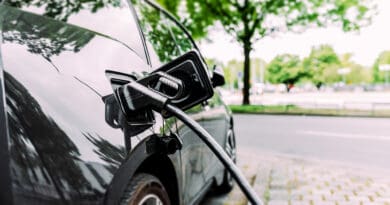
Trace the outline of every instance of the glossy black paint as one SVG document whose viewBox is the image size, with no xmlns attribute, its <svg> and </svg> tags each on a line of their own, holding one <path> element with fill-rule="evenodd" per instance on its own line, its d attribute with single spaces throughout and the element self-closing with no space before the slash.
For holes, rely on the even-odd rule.
<svg viewBox="0 0 390 205">
<path fill-rule="evenodd" d="M 120 43 L 88 31 L 38 16 L 9 8 L 5 14 L 5 22 L 14 22 L 17 18 L 21 23 L 14 25 L 3 25 L 4 42 L 2 48 L 8 52 L 3 55 L 4 63 L 5 88 L 7 101 L 9 129 L 11 138 L 11 152 L 14 177 L 14 191 L 15 200 L 27 201 L 42 200 L 33 197 L 45 194 L 48 205 L 55 201 L 67 201 L 73 204 L 87 202 L 102 203 L 106 189 L 119 166 L 123 163 L 127 153 L 124 144 L 124 133 L 119 129 L 110 127 L 105 120 L 105 105 L 101 97 L 112 94 L 112 88 L 105 75 L 105 69 L 110 68 L 116 68 L 120 71 L 124 71 L 131 65 L 136 66 L 133 71 L 146 71 L 147 67 L 137 56 Z M 46 32 L 48 28 L 57 31 L 53 38 L 51 32 Z M 26 192 L 25 189 L 33 189 L 32 193 Z M 29 188 L 18 185 L 30 184 Z M 40 193 L 43 186 L 48 188 Z M 111 52 L 103 52 L 107 48 Z M 95 60 L 98 53 L 99 61 Z M 25 157 L 23 152 L 28 152 Z"/>
<path fill-rule="evenodd" d="M 2 62 L 0 80 L 0 162 L 2 169 L 0 173 L 0 204 L 117 204 L 132 175 L 137 172 L 145 172 L 158 176 L 166 188 L 174 204 L 190 204 L 198 201 L 210 185 L 215 181 L 219 184 L 223 172 L 221 166 L 211 166 L 210 160 L 218 164 L 208 149 L 193 132 L 174 117 L 163 119 L 161 115 L 154 113 L 155 125 L 142 128 L 129 125 L 112 97 L 114 84 L 107 78 L 107 71 L 111 71 L 123 76 L 142 76 L 187 51 L 196 47 L 186 33 L 162 12 L 147 4 L 135 1 L 130 9 L 124 0 L 120 7 L 113 6 L 109 8 L 120 13 L 127 20 L 119 21 L 117 27 L 108 29 L 106 23 L 100 21 L 109 11 L 99 7 L 94 14 L 75 9 L 57 13 L 52 10 L 33 9 L 38 5 L 24 4 L 20 5 L 12 4 L 16 0 L 9 0 L 9 5 L 21 7 L 22 10 L 7 6 L 0 6 L 0 14 L 2 34 L 1 56 Z M 187 112 L 214 135 L 219 143 L 223 144 L 230 118 L 228 110 L 216 95 L 206 106 L 198 105 Z M 183 149 L 170 156 L 162 156 L 152 152 L 145 152 L 145 142 L 152 134 L 164 134 L 172 132 L 177 133 L 184 143 Z M 164 29 L 157 29 L 156 25 L 162 25 L 162 19 L 166 21 Z M 138 22 L 131 19 L 136 15 L 133 11 L 137 11 Z M 144 35 L 139 35 L 142 29 Z"/>
<path fill-rule="evenodd" d="M 185 52 L 195 48 L 193 43 L 182 29 L 173 22 L 165 13 L 160 10 L 158 10 L 153 6 L 141 1 L 135 1 L 133 4 L 137 12 L 139 21 L 145 37 L 149 55 L 151 57 L 152 67 L 157 68 L 166 63 L 169 62 Z M 177 131 L 183 142 L 183 146 L 181 152 L 182 169 L 183 180 L 179 182 L 183 188 L 182 196 L 180 197 L 184 200 L 184 204 L 191 204 L 196 202 L 202 194 L 202 189 L 205 189 L 206 181 L 204 170 L 204 164 L 207 159 L 204 155 L 207 148 L 194 132 L 191 130 L 180 121 L 179 121 L 174 118 L 170 122 L 177 127 Z M 200 123 L 202 124 L 204 108 L 202 105 L 198 105 L 187 111 L 187 113 Z"/>
<path fill-rule="evenodd" d="M 1 166 L 0 175 L 0 201 L 5 204 L 12 204 L 12 183 L 10 175 L 10 164 L 9 145 L 9 141 L 7 129 L 7 123 L 5 109 L 5 96 L 4 83 L 3 68 L 2 61 L 0 61 L 0 168 Z M 0 58 L 1 56 L 1 50 L 0 52 Z"/>
<path fill-rule="evenodd" d="M 228 108 L 223 104 L 222 100 L 218 94 L 215 94 L 212 98 L 208 100 L 208 102 L 205 106 L 204 119 L 201 125 L 210 133 L 212 133 L 212 135 L 221 146 L 225 148 L 226 138 L 226 133 L 229 128 L 230 124 L 230 117 L 227 113 Z M 205 155 L 208 160 L 205 164 L 205 172 L 206 178 L 210 179 L 214 177 L 216 172 L 218 173 L 223 172 L 224 168 L 215 155 L 208 149 L 205 150 Z M 221 178 L 217 178 L 218 182 L 222 182 L 222 176 Z"/>
</svg>

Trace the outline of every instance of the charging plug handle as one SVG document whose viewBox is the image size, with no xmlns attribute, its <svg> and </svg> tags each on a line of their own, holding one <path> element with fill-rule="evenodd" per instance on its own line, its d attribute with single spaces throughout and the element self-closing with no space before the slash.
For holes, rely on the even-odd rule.
<svg viewBox="0 0 390 205">
<path fill-rule="evenodd" d="M 234 163 L 229 157 L 224 150 L 206 130 L 195 121 L 187 115 L 179 108 L 169 103 L 169 98 L 165 96 L 161 93 L 150 88 L 136 81 L 132 81 L 116 91 L 116 95 L 119 96 L 121 106 L 126 105 L 131 111 L 148 110 L 152 109 L 160 113 L 167 112 L 175 116 L 179 119 L 196 133 L 218 158 L 232 175 L 243 192 L 251 203 L 255 205 L 261 205 L 263 204 L 261 200 L 254 191 L 246 179 Z M 162 141 L 166 144 L 170 144 L 168 143 Z"/>
<path fill-rule="evenodd" d="M 126 109 L 122 108 L 123 111 L 127 110 L 134 111 L 145 109 L 151 109 L 147 107 L 152 106 L 155 111 L 161 112 L 167 103 L 169 101 L 173 101 L 182 98 L 184 86 L 182 81 L 174 77 L 169 75 L 162 72 L 156 72 L 147 77 L 144 78 L 137 81 L 132 81 L 116 90 L 116 95 L 118 99 L 126 103 L 120 102 L 121 106 L 126 105 Z M 175 94 L 169 94 L 165 93 L 161 86 L 163 85 L 171 90 Z"/>
<path fill-rule="evenodd" d="M 153 90 L 148 88 L 141 84 L 136 81 L 134 81 L 127 84 L 123 87 L 123 95 L 124 99 L 126 102 L 126 104 L 130 110 L 134 111 L 150 107 L 159 112 L 161 112 L 165 107 L 169 99 L 168 98 Z"/>
</svg>

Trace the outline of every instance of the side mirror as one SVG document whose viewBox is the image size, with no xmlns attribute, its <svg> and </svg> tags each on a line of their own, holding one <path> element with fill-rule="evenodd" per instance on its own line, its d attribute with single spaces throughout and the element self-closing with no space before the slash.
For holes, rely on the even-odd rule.
<svg viewBox="0 0 390 205">
<path fill-rule="evenodd" d="M 220 86 L 224 85 L 225 83 L 224 71 L 223 70 L 220 66 L 214 65 L 213 70 L 213 75 L 211 81 L 212 81 L 212 85 L 214 88 Z"/>
</svg>

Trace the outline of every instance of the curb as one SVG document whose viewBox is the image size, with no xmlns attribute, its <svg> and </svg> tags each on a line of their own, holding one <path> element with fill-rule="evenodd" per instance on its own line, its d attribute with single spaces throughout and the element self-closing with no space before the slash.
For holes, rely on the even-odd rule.
<svg viewBox="0 0 390 205">
<path fill-rule="evenodd" d="M 390 114 L 389 116 L 383 115 L 376 116 L 370 115 L 346 115 L 348 114 L 343 115 L 331 114 L 313 113 L 288 113 L 270 112 L 233 112 L 233 114 L 239 114 L 258 115 L 276 115 L 299 116 L 311 116 L 336 117 L 347 117 L 366 118 L 390 118 Z"/>
</svg>

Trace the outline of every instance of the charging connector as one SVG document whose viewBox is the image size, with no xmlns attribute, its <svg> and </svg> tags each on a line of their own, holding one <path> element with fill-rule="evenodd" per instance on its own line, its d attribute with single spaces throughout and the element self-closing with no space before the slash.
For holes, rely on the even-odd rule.
<svg viewBox="0 0 390 205">
<path fill-rule="evenodd" d="M 120 102 L 123 111 L 129 110 L 134 111 L 144 110 L 147 111 L 151 109 L 161 113 L 163 112 L 167 112 L 171 115 L 175 116 L 195 132 L 201 139 L 212 151 L 218 158 L 232 175 L 241 189 L 247 197 L 249 201 L 253 204 L 259 205 L 263 204 L 262 202 L 243 175 L 234 163 L 229 157 L 223 149 L 207 131 L 195 121 L 186 114 L 180 109 L 170 103 L 172 100 L 176 100 L 181 96 L 175 94 L 169 96 L 176 96 L 175 98 L 171 98 L 160 90 L 153 90 L 157 87 L 143 84 L 146 82 L 152 82 L 147 79 L 142 79 L 138 81 L 133 81 L 117 89 L 115 93 Z M 173 144 L 172 138 L 168 138 L 164 139 L 151 139 L 149 147 L 156 145 L 165 145 L 160 147 L 164 148 L 161 152 L 168 154 L 173 152 L 174 148 L 172 148 Z M 181 85 L 181 81 L 171 76 L 169 78 L 165 75 L 159 75 L 170 81 L 164 83 L 178 92 Z M 148 79 L 155 78 L 155 76 L 149 76 Z M 176 86 L 174 82 L 178 83 Z"/>
</svg>

